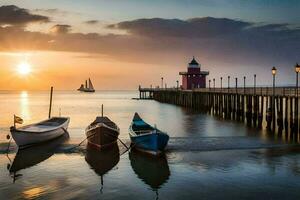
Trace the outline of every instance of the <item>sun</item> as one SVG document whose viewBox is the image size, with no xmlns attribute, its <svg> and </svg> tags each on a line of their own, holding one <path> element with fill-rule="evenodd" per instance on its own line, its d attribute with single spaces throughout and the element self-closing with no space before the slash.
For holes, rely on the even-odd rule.
<svg viewBox="0 0 300 200">
<path fill-rule="evenodd" d="M 31 66 L 30 64 L 26 62 L 24 62 L 20 63 L 17 67 L 17 72 L 21 75 L 27 75 L 31 73 Z"/>
</svg>

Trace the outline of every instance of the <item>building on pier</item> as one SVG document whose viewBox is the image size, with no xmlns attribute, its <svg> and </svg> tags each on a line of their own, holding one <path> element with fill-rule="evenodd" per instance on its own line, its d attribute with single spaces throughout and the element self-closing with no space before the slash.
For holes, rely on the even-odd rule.
<svg viewBox="0 0 300 200">
<path fill-rule="evenodd" d="M 187 90 L 185 89 L 204 88 L 206 87 L 206 76 L 210 73 L 207 71 L 201 71 L 201 64 L 200 64 L 196 61 L 194 57 L 193 57 L 192 61 L 189 63 L 187 68 L 187 72 L 179 72 L 179 76 L 180 74 L 182 77 L 182 83 L 181 88 Z"/>
</svg>

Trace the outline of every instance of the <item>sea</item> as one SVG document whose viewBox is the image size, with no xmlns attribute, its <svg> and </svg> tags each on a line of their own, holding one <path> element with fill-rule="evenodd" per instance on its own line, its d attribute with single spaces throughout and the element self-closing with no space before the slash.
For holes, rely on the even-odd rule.
<svg viewBox="0 0 300 200">
<path fill-rule="evenodd" d="M 15 143 L 7 139 L 9 129 L 13 124 L 13 116 L 17 115 L 24 120 L 24 125 L 47 119 L 49 110 L 49 91 L 0 91 L 0 199 L 127 199 L 164 199 L 168 200 L 183 199 L 278 199 L 300 199 L 300 147 L 297 142 L 287 140 L 283 134 L 279 136 L 260 129 L 247 127 L 244 123 L 226 120 L 201 112 L 152 100 L 134 100 L 138 95 L 138 91 L 97 91 L 93 93 L 82 93 L 75 91 L 54 91 L 53 99 L 52 116 L 66 116 L 70 117 L 68 132 L 62 137 L 47 143 L 19 151 Z M 164 154 L 160 158 L 155 158 L 131 149 L 127 149 L 130 145 L 128 129 L 135 112 L 138 112 L 145 121 L 168 133 L 170 137 L 169 143 Z M 96 117 L 101 115 L 101 107 L 103 103 L 105 114 L 120 127 L 120 138 L 125 145 L 120 142 L 113 148 L 101 152 L 93 150 L 87 147 L 85 139 L 85 129 Z"/>
</svg>

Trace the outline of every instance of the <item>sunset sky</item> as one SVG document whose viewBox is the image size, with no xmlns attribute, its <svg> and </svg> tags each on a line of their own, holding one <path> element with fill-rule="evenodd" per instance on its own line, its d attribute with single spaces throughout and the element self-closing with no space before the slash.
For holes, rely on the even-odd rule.
<svg viewBox="0 0 300 200">
<path fill-rule="evenodd" d="M 180 79 L 178 72 L 186 70 L 186 66 L 193 56 L 201 63 L 202 69 L 210 71 L 209 79 L 215 78 L 219 80 L 219 76 L 248 77 L 248 84 L 252 84 L 253 74 L 257 73 L 258 85 L 271 83 L 271 66 L 276 66 L 278 70 L 278 83 L 294 85 L 295 80 L 294 65 L 300 61 L 300 1 L 296 0 L 185 0 L 154 0 L 150 1 L 142 0 L 115 0 L 111 1 L 99 0 L 53 0 L 49 1 L 31 0 L 0 0 L 0 90 L 47 90 L 51 85 L 60 90 L 76 90 L 83 81 L 89 77 L 93 80 L 96 89 L 136 89 L 140 83 L 145 86 L 160 84 L 160 77 L 164 77 L 169 86 L 176 85 L 176 80 Z M 24 64 L 30 66 L 30 71 L 23 73 L 20 69 Z"/>
</svg>

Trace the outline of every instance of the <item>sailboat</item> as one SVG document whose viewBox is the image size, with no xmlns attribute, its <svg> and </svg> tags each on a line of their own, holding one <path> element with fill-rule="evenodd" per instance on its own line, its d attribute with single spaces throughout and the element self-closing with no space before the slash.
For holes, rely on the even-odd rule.
<svg viewBox="0 0 300 200">
<path fill-rule="evenodd" d="M 79 87 L 78 91 L 85 92 L 95 92 L 95 90 L 91 81 L 90 78 L 89 79 L 85 81 L 85 85 L 83 84 L 81 84 L 80 89 Z"/>
</svg>

